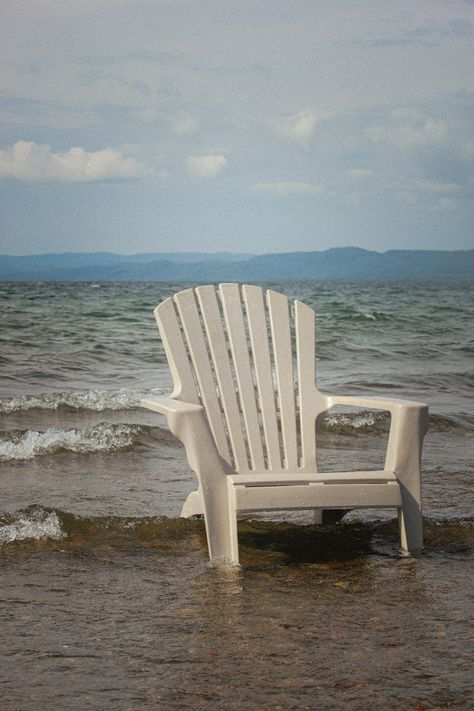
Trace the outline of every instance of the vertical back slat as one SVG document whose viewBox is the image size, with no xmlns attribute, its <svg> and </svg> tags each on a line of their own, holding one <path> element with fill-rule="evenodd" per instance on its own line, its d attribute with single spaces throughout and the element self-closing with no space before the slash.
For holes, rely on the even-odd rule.
<svg viewBox="0 0 474 711">
<path fill-rule="evenodd" d="M 302 455 L 301 466 L 306 469 L 316 471 L 315 415 L 317 402 L 315 363 L 315 315 L 313 310 L 302 302 L 295 300 L 295 322 L 298 378 L 299 412 L 301 437 Z"/>
<path fill-rule="evenodd" d="M 266 444 L 269 469 L 277 470 L 282 468 L 280 446 L 279 442 L 274 389 L 268 339 L 268 335 L 263 295 L 261 287 L 245 285 L 242 290 L 244 301 L 246 305 L 246 310 L 256 378 Z"/>
<path fill-rule="evenodd" d="M 285 469 L 294 469 L 298 467 L 295 396 L 295 387 L 293 371 L 293 363 L 288 298 L 282 294 L 268 290 L 267 295 L 273 348 L 279 398 L 279 405 L 283 444 L 285 456 Z"/>
<path fill-rule="evenodd" d="M 155 318 L 158 326 L 172 375 L 174 387 L 172 396 L 190 403 L 199 404 L 199 395 L 197 391 L 191 366 L 176 312 L 172 298 L 166 298 L 154 311 Z"/>
<path fill-rule="evenodd" d="M 174 299 L 178 309 L 189 350 L 201 393 L 202 400 L 205 407 L 209 423 L 219 452 L 226 461 L 230 462 L 230 454 L 219 401 L 210 363 L 208 350 L 204 337 L 202 325 L 193 290 L 187 289 L 175 295 Z"/>
<path fill-rule="evenodd" d="M 249 466 L 240 413 L 225 335 L 222 324 L 221 316 L 215 289 L 213 286 L 203 286 L 196 289 L 198 299 L 210 349 L 213 360 L 214 370 L 221 395 L 221 402 L 226 418 L 230 443 L 233 452 L 235 467 L 238 471 L 249 471 Z"/>
<path fill-rule="evenodd" d="M 235 284 L 221 284 L 219 288 L 226 324 L 227 332 L 232 355 L 233 363 L 240 395 L 241 408 L 245 426 L 250 456 L 253 469 L 260 471 L 264 469 L 264 458 L 255 395 L 248 345 L 243 315 L 239 286 Z"/>
</svg>

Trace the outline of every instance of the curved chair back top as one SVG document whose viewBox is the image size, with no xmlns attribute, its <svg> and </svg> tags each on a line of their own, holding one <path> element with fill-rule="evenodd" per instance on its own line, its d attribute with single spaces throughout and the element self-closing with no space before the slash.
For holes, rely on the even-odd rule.
<svg viewBox="0 0 474 711">
<path fill-rule="evenodd" d="M 220 455 L 236 472 L 293 471 L 316 471 L 315 418 L 324 407 L 324 400 L 315 387 L 315 316 L 313 310 L 298 300 L 290 307 L 286 296 L 271 290 L 265 292 L 258 286 L 230 284 L 209 285 L 186 289 L 165 300 L 154 311 L 174 382 L 173 398 L 203 405 Z"/>
</svg>

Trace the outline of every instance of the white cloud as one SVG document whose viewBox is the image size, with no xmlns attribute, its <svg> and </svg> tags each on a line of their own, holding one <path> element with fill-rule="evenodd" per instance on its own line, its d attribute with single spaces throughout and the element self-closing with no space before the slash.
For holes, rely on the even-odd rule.
<svg viewBox="0 0 474 711">
<path fill-rule="evenodd" d="M 141 109 L 132 110 L 130 113 L 131 118 L 145 124 L 149 124 L 157 122 L 160 116 L 160 113 L 156 109 L 152 108 L 145 108 Z"/>
<path fill-rule="evenodd" d="M 445 141 L 448 136 L 447 128 L 445 124 L 430 117 L 426 117 L 417 112 L 406 110 L 395 110 L 386 124 L 371 126 L 368 130 L 368 137 L 376 143 L 389 145 L 402 150 L 439 144 Z"/>
<path fill-rule="evenodd" d="M 277 127 L 278 132 L 290 140 L 305 148 L 309 147 L 310 142 L 317 124 L 320 119 L 314 111 L 302 111 L 288 117 L 279 123 Z"/>
<path fill-rule="evenodd" d="M 373 171 L 369 169 L 357 168 L 353 168 L 355 169 L 350 169 L 346 171 L 346 177 L 353 179 L 364 179 L 373 176 Z"/>
<path fill-rule="evenodd" d="M 359 205 L 374 196 L 374 193 L 371 191 L 353 191 L 344 198 L 343 202 L 350 205 Z"/>
<path fill-rule="evenodd" d="M 186 162 L 189 172 L 193 175 L 198 177 L 211 178 L 217 177 L 224 169 L 228 162 L 224 156 L 219 154 L 208 154 L 210 155 L 193 156 L 188 158 Z"/>
<path fill-rule="evenodd" d="M 181 116 L 175 120 L 172 126 L 172 132 L 175 136 L 182 137 L 187 137 L 195 134 L 198 130 L 198 123 L 196 119 L 190 116 Z"/>
<path fill-rule="evenodd" d="M 121 151 L 110 147 L 94 152 L 88 152 L 80 147 L 74 147 L 64 153 L 54 153 L 50 146 L 37 144 L 30 141 L 18 141 L 11 147 L 0 151 L 0 178 L 11 178 L 21 181 L 44 182 L 65 182 L 76 183 L 91 182 L 115 178 L 140 178 L 154 175 L 154 170 L 134 158 L 124 156 Z"/>
<path fill-rule="evenodd" d="M 71 111 L 63 107 L 54 107 L 48 104 L 38 102 L 27 110 L 26 110 L 21 101 L 17 107 L 3 108 L 0 111 L 0 125 L 14 126 L 18 130 L 25 131 L 38 126 L 49 129 L 75 129 L 75 130 L 90 126 L 97 126 L 100 122 L 97 116 L 93 111 L 87 111 L 78 107 Z"/>
<path fill-rule="evenodd" d="M 293 181 L 286 182 L 263 182 L 255 183 L 253 187 L 255 191 L 281 197 L 286 197 L 296 195 L 321 195 L 326 193 L 326 189 L 323 185 L 312 183 Z"/>
<path fill-rule="evenodd" d="M 429 180 L 419 180 L 416 182 L 416 186 L 420 191 L 430 193 L 446 193 L 458 191 L 461 187 L 456 183 L 448 183 L 440 182 Z"/>
<path fill-rule="evenodd" d="M 463 149 L 463 156 L 466 161 L 471 162 L 474 160 L 474 142 L 469 141 L 464 144 Z"/>
<path fill-rule="evenodd" d="M 444 197 L 439 200 L 437 204 L 430 207 L 430 210 L 435 212 L 442 211 L 448 211 L 453 210 L 457 208 L 457 204 L 455 200 L 451 198 Z"/>
<path fill-rule="evenodd" d="M 408 205 L 412 206 L 418 204 L 418 199 L 419 197 L 415 191 L 405 190 L 399 190 L 401 191 L 394 192 L 393 196 L 395 200 L 403 205 Z"/>
<path fill-rule="evenodd" d="M 424 22 L 415 22 L 411 28 L 405 27 L 396 29 L 391 31 L 388 27 L 383 35 L 376 33 L 373 37 L 362 40 L 361 43 L 369 47 L 391 48 L 399 46 L 415 45 L 417 44 L 429 48 L 440 46 L 447 40 L 451 38 L 458 39 L 470 38 L 474 32 L 473 23 L 468 20 L 452 19 L 447 21 L 446 18 L 438 19 L 431 18 L 427 22 L 425 17 Z"/>
</svg>

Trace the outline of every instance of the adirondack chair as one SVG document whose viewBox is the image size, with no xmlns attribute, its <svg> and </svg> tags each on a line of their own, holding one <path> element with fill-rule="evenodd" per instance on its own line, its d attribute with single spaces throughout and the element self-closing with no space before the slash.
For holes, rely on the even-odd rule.
<svg viewBox="0 0 474 711">
<path fill-rule="evenodd" d="M 142 406 L 166 415 L 171 432 L 183 442 L 190 466 L 198 476 L 199 488 L 190 494 L 180 514 L 185 517 L 204 513 L 210 560 L 214 564 L 239 564 L 237 513 L 268 510 L 313 509 L 318 511 L 376 507 L 394 507 L 398 512 L 402 552 L 417 553 L 422 547 L 421 490 L 420 473 L 422 442 L 427 429 L 428 409 L 426 405 L 410 401 L 322 394 L 317 388 L 315 376 L 315 315 L 313 310 L 297 299 L 290 308 L 286 296 L 271 290 L 264 292 L 257 286 L 226 283 L 216 288 L 210 285 L 188 288 L 163 301 L 154 311 L 174 382 L 174 390 L 170 397 L 150 397 L 142 401 Z M 315 427 L 317 418 L 336 405 L 385 410 L 391 414 L 391 423 L 384 469 L 380 471 L 363 471 L 319 473 L 317 468 Z"/>
</svg>

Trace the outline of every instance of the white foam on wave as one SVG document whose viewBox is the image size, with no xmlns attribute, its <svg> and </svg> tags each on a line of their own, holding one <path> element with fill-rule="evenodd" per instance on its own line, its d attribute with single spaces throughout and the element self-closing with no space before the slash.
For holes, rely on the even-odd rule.
<svg viewBox="0 0 474 711">
<path fill-rule="evenodd" d="M 385 413 L 377 413 L 364 411 L 359 413 L 351 414 L 336 413 L 328 415 L 325 419 L 325 424 L 328 429 L 336 429 L 345 428 L 358 430 L 363 429 L 368 429 L 384 423 L 387 418 Z"/>
<path fill-rule="evenodd" d="M 58 540 L 63 538 L 67 535 L 62 531 L 59 519 L 55 512 L 35 511 L 27 511 L 10 516 L 6 523 L 0 523 L 0 545 L 14 542 L 14 541 L 55 539 Z"/>
<path fill-rule="evenodd" d="M 50 455 L 62 450 L 86 454 L 100 452 L 106 453 L 122 449 L 131 445 L 143 429 L 138 426 L 119 424 L 112 424 L 104 422 L 89 428 L 79 429 L 72 429 L 50 428 L 43 432 L 31 430 L 22 432 L 4 433 L 3 439 L 0 443 L 0 461 L 23 460 L 28 460 L 40 455 Z"/>
<path fill-rule="evenodd" d="M 75 391 L 40 393 L 36 395 L 24 395 L 9 397 L 0 397 L 0 412 L 9 413 L 34 409 L 51 410 L 56 410 L 60 408 L 67 408 L 77 410 L 95 411 L 110 410 L 123 410 L 132 409 L 139 406 L 140 400 L 150 394 L 149 391 L 133 390 L 123 388 L 119 390 L 99 390 L 91 389 Z"/>
</svg>

